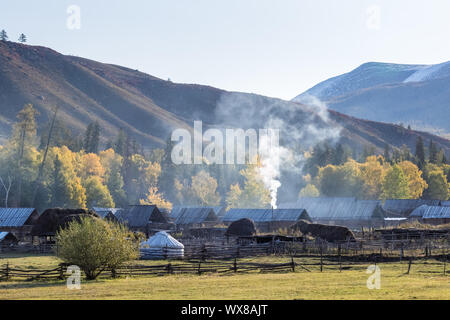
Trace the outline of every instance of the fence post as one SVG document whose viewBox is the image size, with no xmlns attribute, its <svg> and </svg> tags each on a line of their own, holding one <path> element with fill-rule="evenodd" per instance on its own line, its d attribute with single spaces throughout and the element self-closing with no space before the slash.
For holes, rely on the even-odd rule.
<svg viewBox="0 0 450 320">
<path fill-rule="evenodd" d="M 234 272 L 236 273 L 237 271 L 237 259 L 235 256 L 233 267 Z"/>
<path fill-rule="evenodd" d="M 172 274 L 173 272 L 172 266 L 170 262 L 167 267 L 167 270 L 168 274 Z"/>
<path fill-rule="evenodd" d="M 198 275 L 201 275 L 201 261 L 199 261 L 198 268 Z"/>
<path fill-rule="evenodd" d="M 7 262 L 6 267 L 5 274 L 5 278 L 7 282 L 9 279 L 9 262 Z"/>
<path fill-rule="evenodd" d="M 291 259 L 292 271 L 295 272 L 295 264 L 293 256 L 291 256 Z"/>
<path fill-rule="evenodd" d="M 447 250 L 444 250 L 444 268 L 443 272 L 445 276 L 446 274 L 446 270 L 447 254 Z"/>
<path fill-rule="evenodd" d="M 63 264 L 60 264 L 59 275 L 59 279 L 62 280 L 64 279 L 64 268 Z"/>
<path fill-rule="evenodd" d="M 407 274 L 410 274 L 410 271 L 412 262 L 412 258 L 410 258 L 408 266 L 408 269 Z"/>
<path fill-rule="evenodd" d="M 324 271 L 323 270 L 323 249 L 321 244 L 320 251 L 320 272 Z"/>
<path fill-rule="evenodd" d="M 342 267 L 341 254 L 341 246 L 339 243 L 338 248 L 338 253 L 339 265 L 339 269 L 340 273 L 342 271 Z"/>
</svg>

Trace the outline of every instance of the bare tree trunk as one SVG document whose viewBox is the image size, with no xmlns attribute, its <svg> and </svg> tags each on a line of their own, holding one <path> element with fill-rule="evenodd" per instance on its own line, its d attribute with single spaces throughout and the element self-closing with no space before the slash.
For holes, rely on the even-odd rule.
<svg viewBox="0 0 450 320">
<path fill-rule="evenodd" d="M 3 179 L 0 176 L 0 182 L 2 185 L 5 191 L 5 207 L 8 208 L 8 202 L 9 194 L 12 184 L 12 180 L 10 176 L 8 176 L 8 185 L 7 187 Z"/>
<path fill-rule="evenodd" d="M 41 180 L 45 163 L 47 157 L 50 144 L 56 118 L 57 117 L 58 107 L 56 107 L 54 113 L 54 114 L 48 136 L 46 147 L 42 161 L 40 165 L 37 178 L 35 184 L 32 201 L 34 207 L 35 205 L 36 207 L 36 198 Z"/>
</svg>

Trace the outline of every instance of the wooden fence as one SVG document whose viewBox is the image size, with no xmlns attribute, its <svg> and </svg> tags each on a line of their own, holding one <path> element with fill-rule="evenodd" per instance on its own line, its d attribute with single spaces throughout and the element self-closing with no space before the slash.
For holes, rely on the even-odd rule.
<svg viewBox="0 0 450 320">
<path fill-rule="evenodd" d="M 128 265 L 115 269 L 106 269 L 101 275 L 102 278 L 130 277 L 171 275 L 176 274 L 193 274 L 200 275 L 208 273 L 224 274 L 258 272 L 262 273 L 291 272 L 307 272 L 318 271 L 323 272 L 332 270 L 342 272 L 346 270 L 365 270 L 369 264 L 381 262 L 377 256 L 373 257 L 367 261 L 351 260 L 352 256 L 348 256 L 344 254 L 340 254 L 333 256 L 321 254 L 313 256 L 307 255 L 301 255 L 286 257 L 286 263 L 263 263 L 252 261 L 248 259 L 240 260 L 236 258 L 229 260 L 212 260 L 208 261 L 198 260 L 186 260 L 182 261 L 176 260 L 153 265 Z M 63 280 L 68 277 L 67 271 L 68 265 L 62 264 L 55 268 L 51 269 L 25 269 L 13 267 L 7 264 L 0 268 L 0 281 L 8 281 Z M 428 267 L 433 265 L 442 270 L 444 274 L 448 274 L 447 267 L 447 263 L 449 256 L 447 252 L 427 258 L 409 256 L 404 263 L 404 273 L 409 274 L 416 265 L 422 264 Z M 435 258 L 431 262 L 429 258 Z"/>
</svg>

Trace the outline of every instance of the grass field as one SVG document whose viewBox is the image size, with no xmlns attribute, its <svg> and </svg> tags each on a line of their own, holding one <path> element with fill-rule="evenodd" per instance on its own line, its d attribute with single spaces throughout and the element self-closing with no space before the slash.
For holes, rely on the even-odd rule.
<svg viewBox="0 0 450 320">
<path fill-rule="evenodd" d="M 366 273 L 366 266 L 356 266 L 351 269 L 340 272 L 337 268 L 326 267 L 322 273 L 318 268 L 312 268 L 310 273 L 299 268 L 295 273 L 257 273 L 224 275 L 208 274 L 200 276 L 196 275 L 175 275 L 113 279 L 105 279 L 89 282 L 83 281 L 81 290 L 68 290 L 64 281 L 44 282 L 0 282 L 0 299 L 161 299 L 166 300 L 189 299 L 199 300 L 210 299 L 373 299 L 450 299 L 450 279 L 448 274 L 444 276 L 442 265 L 434 260 L 413 264 L 410 275 L 406 275 L 407 263 L 391 263 L 379 264 L 381 271 L 381 289 L 369 290 L 365 284 L 370 275 Z M 0 265 L 8 262 L 14 266 L 24 268 L 52 268 L 60 262 L 54 256 L 25 256 L 9 255 L 1 257 Z M 287 259 L 275 257 L 257 258 L 259 262 L 279 262 Z M 140 262 L 150 264 L 159 262 Z"/>
</svg>

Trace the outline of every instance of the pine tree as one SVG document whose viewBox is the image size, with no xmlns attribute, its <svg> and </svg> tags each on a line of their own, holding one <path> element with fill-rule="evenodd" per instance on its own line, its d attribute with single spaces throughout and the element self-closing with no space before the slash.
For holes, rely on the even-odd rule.
<svg viewBox="0 0 450 320">
<path fill-rule="evenodd" d="M 85 133 L 84 144 L 84 150 L 88 153 L 98 153 L 100 136 L 100 126 L 98 122 L 96 120 L 96 122 L 89 124 L 87 128 Z"/>
<path fill-rule="evenodd" d="M 121 127 L 120 129 L 115 142 L 114 143 L 114 147 L 115 152 L 122 156 L 124 156 L 125 152 L 126 146 L 125 146 L 127 138 L 127 134 L 125 132 Z"/>
<path fill-rule="evenodd" d="M 437 163 L 438 159 L 438 152 L 436 144 L 432 141 L 434 140 L 430 140 L 429 151 L 429 162 L 435 164 Z"/>
<path fill-rule="evenodd" d="M 391 162 L 390 150 L 390 146 L 386 143 L 384 148 L 384 152 L 383 156 L 385 160 L 385 162 Z"/>
<path fill-rule="evenodd" d="M 3 41 L 7 41 L 8 39 L 8 37 L 7 32 L 3 29 L 0 33 L 0 40 Z"/>
<path fill-rule="evenodd" d="M 25 36 L 26 35 L 22 33 L 19 37 L 18 41 L 22 43 L 26 43 L 27 41 L 27 37 Z"/>
<path fill-rule="evenodd" d="M 420 170 L 423 170 L 425 163 L 425 150 L 423 141 L 421 136 L 420 135 L 417 139 L 416 144 L 416 150 L 415 154 L 416 158 L 416 163 Z"/>
</svg>

